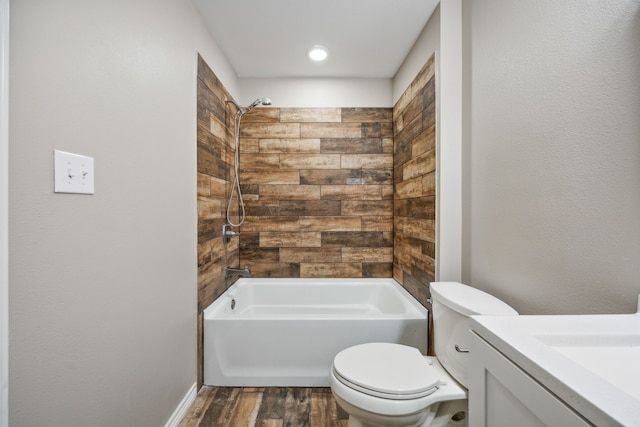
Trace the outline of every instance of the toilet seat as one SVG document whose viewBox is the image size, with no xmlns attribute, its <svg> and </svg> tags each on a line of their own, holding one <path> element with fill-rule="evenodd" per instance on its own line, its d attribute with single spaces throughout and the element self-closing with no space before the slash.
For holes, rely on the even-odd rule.
<svg viewBox="0 0 640 427">
<path fill-rule="evenodd" d="M 371 396 L 394 400 L 405 400 L 418 399 L 429 395 L 435 392 L 441 384 L 441 378 L 421 353 L 415 348 L 398 344 L 386 343 L 368 343 L 348 348 L 340 352 L 334 359 L 333 372 L 337 380 L 341 382 L 346 386 Z"/>
<path fill-rule="evenodd" d="M 420 413 L 438 402 L 453 400 L 467 400 L 467 391 L 452 378 L 441 365 L 435 356 L 424 356 L 424 363 L 434 371 L 435 375 L 440 381 L 434 392 L 424 397 L 412 399 L 398 399 L 391 395 L 382 398 L 372 395 L 369 389 L 365 392 L 359 390 L 336 376 L 336 370 L 332 369 L 329 374 L 329 380 L 330 386 L 336 400 L 351 416 L 362 411 L 379 416 L 401 417 Z"/>
</svg>

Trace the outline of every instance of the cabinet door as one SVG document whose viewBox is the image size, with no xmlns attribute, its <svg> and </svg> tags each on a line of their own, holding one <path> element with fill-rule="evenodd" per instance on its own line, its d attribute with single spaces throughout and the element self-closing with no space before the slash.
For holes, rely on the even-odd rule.
<svg viewBox="0 0 640 427">
<path fill-rule="evenodd" d="M 469 427 L 556 427 L 583 427 L 594 426 L 583 418 L 480 337 L 473 332 L 471 347 L 471 360 L 469 374 Z"/>
</svg>

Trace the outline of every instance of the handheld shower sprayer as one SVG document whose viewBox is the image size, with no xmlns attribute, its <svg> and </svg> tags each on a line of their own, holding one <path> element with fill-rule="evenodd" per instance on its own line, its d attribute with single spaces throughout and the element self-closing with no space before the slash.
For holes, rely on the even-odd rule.
<svg viewBox="0 0 640 427">
<path fill-rule="evenodd" d="M 229 197 L 226 218 L 229 225 L 235 227 L 242 225 L 245 219 L 245 208 L 239 182 L 239 151 L 240 125 L 243 114 L 244 115 L 254 108 L 259 105 L 263 105 L 267 106 L 272 104 L 270 98 L 257 98 L 253 103 L 246 107 L 240 106 L 235 100 L 225 98 L 225 103 L 232 103 L 236 108 L 236 112 L 234 122 L 235 127 L 234 132 L 235 145 L 234 168 L 235 175 L 232 189 Z M 239 220 L 237 224 L 231 221 L 231 213 L 232 201 L 234 196 L 234 192 L 236 192 L 240 207 Z"/>
<path fill-rule="evenodd" d="M 255 107 L 261 104 L 267 106 L 272 104 L 271 100 L 268 98 L 260 98 L 256 100 L 245 109 L 244 114 L 245 114 Z"/>
</svg>

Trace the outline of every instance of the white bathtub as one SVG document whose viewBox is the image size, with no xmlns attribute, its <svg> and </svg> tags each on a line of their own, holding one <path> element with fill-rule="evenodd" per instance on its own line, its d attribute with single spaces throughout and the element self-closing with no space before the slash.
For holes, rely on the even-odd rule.
<svg viewBox="0 0 640 427">
<path fill-rule="evenodd" d="M 421 305 L 393 279 L 257 279 L 241 278 L 204 311 L 204 384 L 219 386 L 328 386 L 328 375 L 334 356 L 344 348 L 366 342 L 396 342 L 416 347 L 426 354 L 428 329 L 426 309 Z"/>
</svg>

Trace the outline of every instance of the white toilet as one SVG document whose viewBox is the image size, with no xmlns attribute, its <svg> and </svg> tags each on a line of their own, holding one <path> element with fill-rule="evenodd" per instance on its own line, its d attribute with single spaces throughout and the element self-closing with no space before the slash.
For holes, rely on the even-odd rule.
<svg viewBox="0 0 640 427">
<path fill-rule="evenodd" d="M 348 427 L 389 427 L 393 426 L 412 427 L 441 427 L 466 426 L 467 394 L 467 383 L 468 345 L 471 333 L 468 326 L 469 316 L 474 314 L 517 315 L 516 311 L 505 303 L 490 295 L 479 290 L 459 283 L 447 282 L 431 283 L 432 306 L 436 357 L 423 356 L 417 349 L 399 344 L 389 343 L 370 343 L 353 346 L 338 353 L 334 359 L 329 380 L 336 401 L 349 415 Z"/>
</svg>

